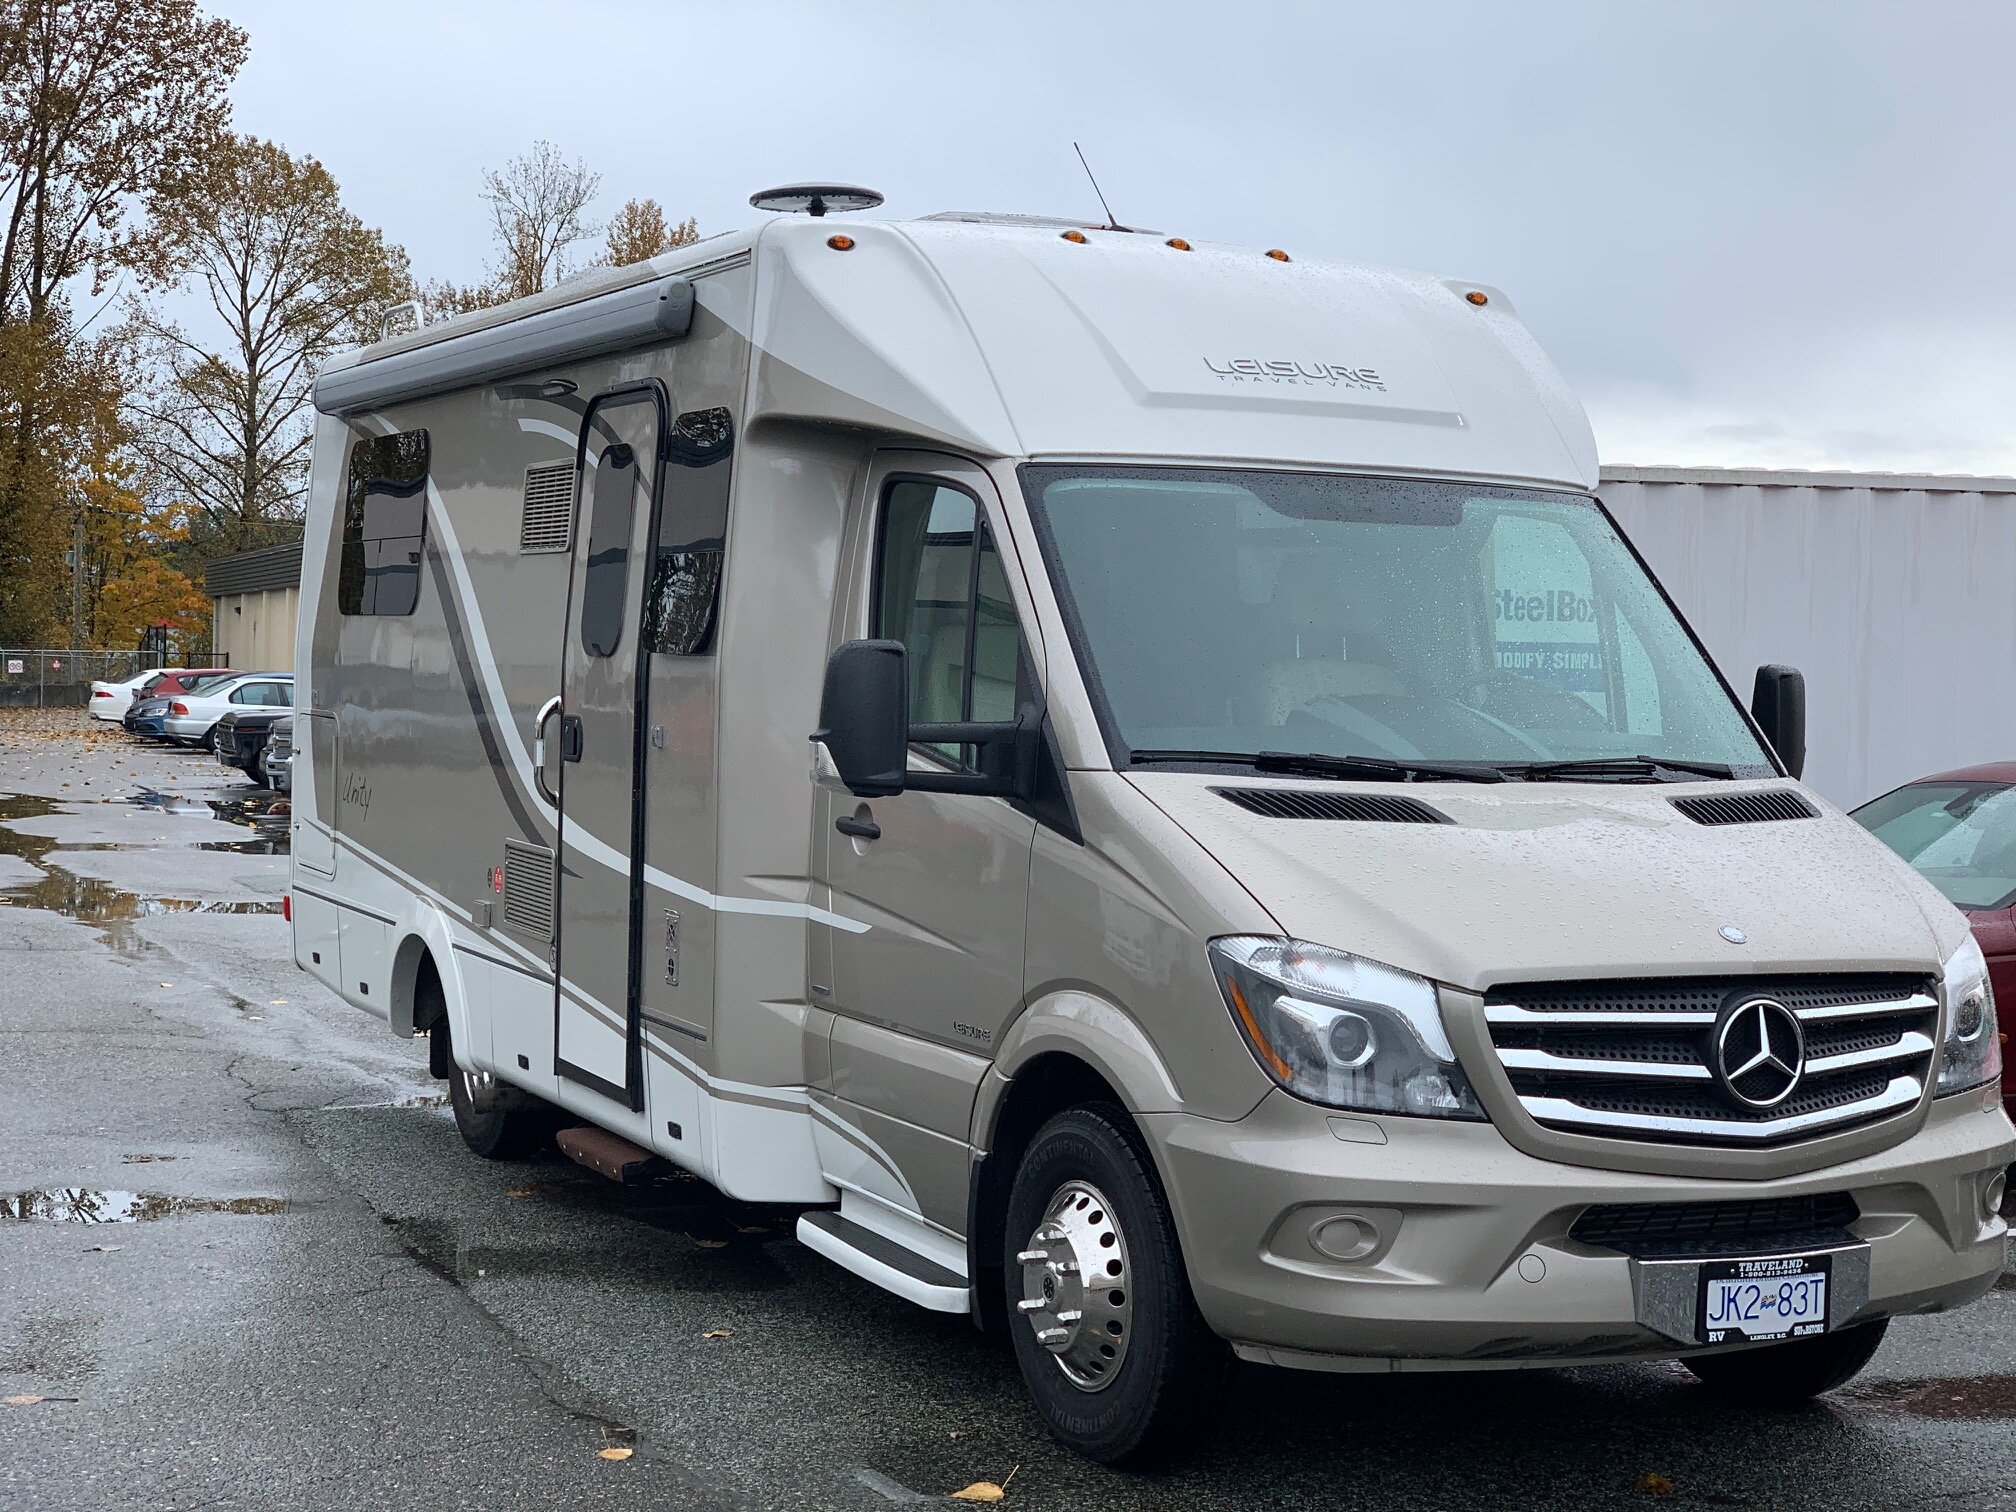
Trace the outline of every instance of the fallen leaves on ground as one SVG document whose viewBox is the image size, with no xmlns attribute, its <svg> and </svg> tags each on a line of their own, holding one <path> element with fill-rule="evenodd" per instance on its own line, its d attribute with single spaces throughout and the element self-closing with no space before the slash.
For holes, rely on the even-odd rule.
<svg viewBox="0 0 2016 1512">
<path fill-rule="evenodd" d="M 1635 1484 L 1637 1490 L 1653 1496 L 1664 1496 L 1672 1494 L 1676 1488 L 1672 1481 L 1659 1473 L 1647 1471 L 1639 1476 Z"/>
<path fill-rule="evenodd" d="M 696 1237 L 693 1242 L 699 1247 L 705 1249 L 718 1249 L 727 1247 L 727 1241 L 723 1240 Z"/>
<path fill-rule="evenodd" d="M 122 1250 L 125 1246 L 121 1244 L 97 1244 L 87 1248 L 86 1253 L 109 1253 Z"/>
<path fill-rule="evenodd" d="M 23 1394 L 10 1395 L 0 1399 L 0 1403 L 11 1406 L 28 1406 L 42 1402 L 45 1398 L 36 1394 L 25 1393 Z"/>
<path fill-rule="evenodd" d="M 703 1332 L 701 1336 L 704 1340 L 726 1339 L 734 1337 L 734 1331 L 730 1329 L 714 1329 Z"/>
<path fill-rule="evenodd" d="M 962 1489 L 951 1493 L 952 1499 L 973 1502 L 999 1502 L 1007 1496 L 1004 1487 L 988 1480 L 973 1483 Z"/>
<path fill-rule="evenodd" d="M 635 1450 L 629 1447 L 611 1446 L 597 1451 L 599 1457 L 608 1461 L 625 1461 L 633 1456 Z"/>
</svg>

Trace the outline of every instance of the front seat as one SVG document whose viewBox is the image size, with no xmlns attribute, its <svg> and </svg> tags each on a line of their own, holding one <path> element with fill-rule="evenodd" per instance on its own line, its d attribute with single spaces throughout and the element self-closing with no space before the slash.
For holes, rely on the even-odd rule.
<svg viewBox="0 0 2016 1512">
<path fill-rule="evenodd" d="M 1291 714 L 1318 698 L 1408 694 L 1408 683 L 1386 663 L 1388 656 L 1377 634 L 1368 627 L 1379 622 L 1378 606 L 1370 602 L 1362 585 L 1352 583 L 1335 553 L 1303 551 L 1290 554 L 1277 571 L 1273 599 L 1274 618 L 1281 629 L 1282 657 L 1260 664 L 1254 694 L 1259 722 L 1270 727 L 1284 726 Z"/>
</svg>

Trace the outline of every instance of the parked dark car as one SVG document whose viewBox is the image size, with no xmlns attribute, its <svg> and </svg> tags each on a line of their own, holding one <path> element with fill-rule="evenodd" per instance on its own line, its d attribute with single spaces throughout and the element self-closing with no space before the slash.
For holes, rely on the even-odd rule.
<svg viewBox="0 0 2016 1512">
<path fill-rule="evenodd" d="M 214 749 L 219 764 L 242 771 L 260 785 L 265 786 L 265 753 L 273 725 L 288 712 L 285 708 L 265 706 L 233 708 L 218 720 L 214 729 Z"/>
<path fill-rule="evenodd" d="M 1851 815 L 1919 871 L 1969 918 L 1975 940 L 1987 962 L 2003 1050 L 2002 1094 L 2005 1109 L 2016 1118 L 2016 1076 L 2009 1059 L 2009 1028 L 2016 1019 L 2016 761 L 1967 767 L 1906 784 L 1854 810 Z"/>
<path fill-rule="evenodd" d="M 197 692 L 235 674 L 228 670 L 203 673 L 183 673 L 177 680 L 181 686 L 134 697 L 121 721 L 122 727 L 129 733 L 168 738 L 164 722 L 175 696 Z"/>
<path fill-rule="evenodd" d="M 279 792 L 291 792 L 293 716 L 282 715 L 273 722 L 261 764 L 266 787 Z"/>
</svg>

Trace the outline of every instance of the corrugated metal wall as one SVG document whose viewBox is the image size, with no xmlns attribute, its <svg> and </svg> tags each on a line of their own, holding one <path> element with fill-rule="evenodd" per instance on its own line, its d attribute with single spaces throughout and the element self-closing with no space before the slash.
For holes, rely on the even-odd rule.
<svg viewBox="0 0 2016 1512">
<path fill-rule="evenodd" d="M 1890 475 L 1816 475 L 1826 481 L 1673 469 L 1607 469 L 1601 495 L 1680 606 L 1745 702 L 1757 664 L 1783 661 L 1805 671 L 1809 692 L 1808 783 L 1837 802 L 1851 807 L 1915 777 L 1983 760 L 2016 758 L 2016 701 L 2010 694 L 2016 664 L 2016 479 L 1907 479 Z"/>
</svg>

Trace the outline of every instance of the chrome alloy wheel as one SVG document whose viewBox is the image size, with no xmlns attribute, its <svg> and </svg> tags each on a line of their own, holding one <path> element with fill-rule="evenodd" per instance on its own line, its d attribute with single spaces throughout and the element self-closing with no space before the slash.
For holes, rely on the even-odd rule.
<svg viewBox="0 0 2016 1512">
<path fill-rule="evenodd" d="M 1115 1379 L 1126 1354 L 1132 1327 L 1131 1272 L 1127 1240 L 1107 1199 L 1089 1183 L 1072 1179 L 1050 1197 L 1043 1218 L 1016 1257 L 1022 1268 L 1023 1299 L 1016 1305 L 1040 1344 L 1052 1353 L 1066 1377 L 1082 1391 L 1098 1391 Z"/>
</svg>

